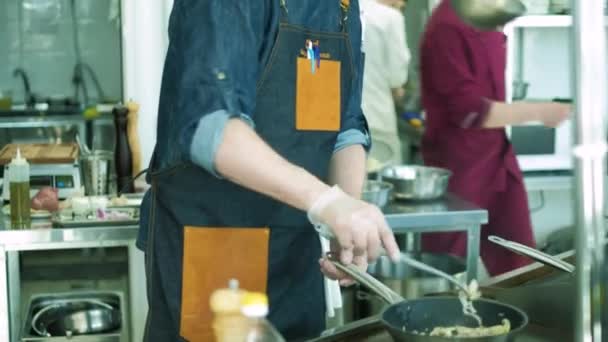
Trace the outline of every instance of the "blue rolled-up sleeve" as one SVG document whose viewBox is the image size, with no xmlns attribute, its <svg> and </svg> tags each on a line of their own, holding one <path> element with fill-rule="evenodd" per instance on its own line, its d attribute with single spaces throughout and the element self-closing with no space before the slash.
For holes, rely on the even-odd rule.
<svg viewBox="0 0 608 342">
<path fill-rule="evenodd" d="M 334 153 L 339 151 L 347 147 L 354 145 L 362 145 L 367 149 L 368 146 L 370 146 L 370 138 L 368 134 L 356 129 L 350 129 L 342 132 L 338 136 L 336 142 L 334 146 Z"/>
<path fill-rule="evenodd" d="M 214 1 L 184 0 L 176 3 L 174 8 L 177 12 L 170 31 L 170 44 L 165 71 L 172 75 L 173 99 L 172 117 L 168 129 L 173 129 L 172 135 L 178 142 L 183 155 L 195 164 L 214 174 L 215 151 L 221 142 L 226 124 L 230 118 L 240 118 L 253 126 L 255 121 L 253 114 L 255 106 L 256 82 L 258 78 L 258 57 L 264 35 L 264 25 L 267 1 L 246 1 L 232 0 Z"/>
<path fill-rule="evenodd" d="M 214 166 L 215 156 L 219 146 L 223 139 L 223 134 L 228 120 L 237 116 L 229 114 L 226 110 L 219 110 L 202 117 L 194 133 L 190 149 L 190 156 L 194 163 L 204 168 L 215 175 L 219 177 Z M 240 114 L 240 118 L 247 123 L 253 128 L 254 124 L 250 116 L 245 114 Z"/>
<path fill-rule="evenodd" d="M 351 1 L 349 10 L 347 23 L 354 67 L 354 74 L 352 79 L 351 92 L 350 97 L 347 102 L 347 108 L 342 118 L 341 129 L 334 148 L 334 152 L 344 148 L 355 144 L 359 144 L 369 151 L 371 144 L 368 125 L 362 110 L 361 105 L 363 78 L 364 58 L 364 54 L 362 50 L 362 31 L 360 14 L 359 1 Z"/>
</svg>

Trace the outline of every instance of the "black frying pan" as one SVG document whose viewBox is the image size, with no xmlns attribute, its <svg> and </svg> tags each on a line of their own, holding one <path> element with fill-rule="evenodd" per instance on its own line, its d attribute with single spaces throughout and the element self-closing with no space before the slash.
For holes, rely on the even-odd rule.
<svg viewBox="0 0 608 342">
<path fill-rule="evenodd" d="M 515 341 L 516 335 L 524 329 L 528 323 L 528 316 L 519 309 L 509 305 L 495 301 L 484 299 L 474 300 L 474 306 L 486 327 L 501 324 L 502 320 L 506 318 L 510 321 L 511 329 L 508 334 L 484 337 L 453 338 L 422 335 L 413 332 L 423 332 L 428 333 L 438 326 L 447 327 L 457 325 L 472 327 L 478 326 L 475 320 L 463 314 L 462 305 L 457 297 L 430 297 L 404 301 L 404 299 L 370 275 L 361 271 L 352 265 L 346 266 L 334 261 L 337 267 L 383 298 L 390 306 L 381 314 L 381 322 L 396 342 L 452 342 L 456 341 L 469 342 L 498 342 Z"/>
</svg>

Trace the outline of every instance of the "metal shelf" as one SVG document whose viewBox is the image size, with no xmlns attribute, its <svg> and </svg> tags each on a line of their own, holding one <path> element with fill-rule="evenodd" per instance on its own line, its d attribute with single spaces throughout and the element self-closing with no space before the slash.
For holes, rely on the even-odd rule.
<svg viewBox="0 0 608 342">
<path fill-rule="evenodd" d="M 531 32 L 524 29 L 529 28 L 558 29 L 564 29 L 565 38 L 570 38 L 568 33 L 573 24 L 573 20 L 571 15 L 527 15 L 516 19 L 504 27 L 504 32 L 509 42 L 507 45 L 507 61 L 505 78 L 506 102 L 513 102 L 513 80 L 524 80 L 524 59 L 525 51 L 524 42 L 527 35 Z M 567 190 L 571 188 L 572 184 L 572 176 L 530 176 L 526 175 L 525 180 L 527 191 L 548 190 Z"/>
<path fill-rule="evenodd" d="M 572 26 L 572 16 L 568 15 L 530 15 L 517 18 L 507 25 L 507 27 L 518 28 L 523 28 L 528 27 L 532 28 L 553 27 L 568 27 Z"/>
<path fill-rule="evenodd" d="M 571 15 L 528 15 L 517 18 L 507 25 L 506 24 L 506 29 L 513 28 L 567 28 L 572 26 L 573 22 Z M 608 17 L 607 19 L 607 26 L 608 24 Z"/>
</svg>

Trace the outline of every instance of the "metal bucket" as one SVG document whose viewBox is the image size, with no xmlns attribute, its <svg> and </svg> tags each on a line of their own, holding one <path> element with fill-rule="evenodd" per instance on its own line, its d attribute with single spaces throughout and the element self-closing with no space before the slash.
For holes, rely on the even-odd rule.
<svg viewBox="0 0 608 342">
<path fill-rule="evenodd" d="M 80 161 L 83 181 L 85 189 L 85 194 L 88 196 L 110 195 L 115 188 L 114 182 L 115 178 L 114 161 L 114 154 L 110 151 L 98 150 L 81 156 Z"/>
<path fill-rule="evenodd" d="M 382 257 L 374 264 L 370 265 L 368 272 L 381 282 L 406 299 L 420 298 L 428 294 L 454 290 L 454 286 L 446 280 L 412 268 L 408 265 L 404 263 L 394 263 L 386 257 Z M 462 259 L 446 254 L 418 253 L 411 253 L 407 255 L 454 276 L 460 280 L 464 280 L 466 276 L 466 264 Z M 381 313 L 387 305 L 383 300 L 374 295 L 369 294 L 368 292 L 360 291 L 357 296 L 358 301 L 366 303 L 367 310 L 366 314 L 371 315 Z"/>
</svg>

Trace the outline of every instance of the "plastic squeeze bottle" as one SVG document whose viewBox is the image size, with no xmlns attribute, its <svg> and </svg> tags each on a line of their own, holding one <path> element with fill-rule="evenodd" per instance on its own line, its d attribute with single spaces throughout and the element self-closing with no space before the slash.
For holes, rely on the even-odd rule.
<svg viewBox="0 0 608 342">
<path fill-rule="evenodd" d="M 16 157 L 11 160 L 8 171 L 9 175 L 10 199 L 11 229 L 29 229 L 31 226 L 30 201 L 30 167 L 26 159 L 21 156 L 20 150 L 18 147 L 17 150 Z"/>
</svg>

